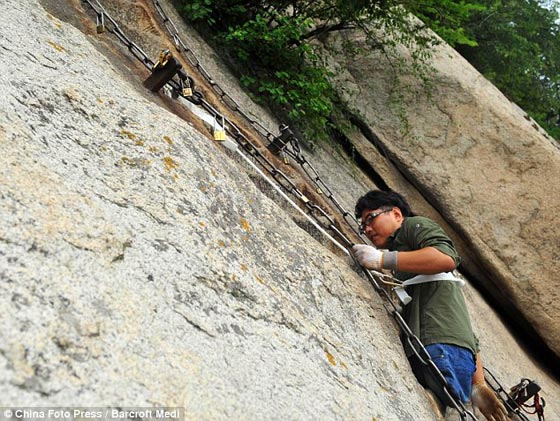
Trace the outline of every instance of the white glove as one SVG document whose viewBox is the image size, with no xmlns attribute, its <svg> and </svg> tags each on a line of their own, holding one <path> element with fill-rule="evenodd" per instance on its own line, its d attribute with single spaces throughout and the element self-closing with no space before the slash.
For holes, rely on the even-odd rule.
<svg viewBox="0 0 560 421">
<path fill-rule="evenodd" d="M 352 247 L 352 250 L 356 258 L 361 265 L 368 269 L 379 270 L 382 268 L 383 258 L 384 253 L 380 251 L 374 247 L 362 244 L 357 244 Z"/>
<path fill-rule="evenodd" d="M 480 410 L 487 420 L 492 421 L 507 421 L 508 419 L 506 410 L 504 406 L 497 397 L 494 391 L 484 383 L 473 384 L 471 395 L 473 404 Z"/>
</svg>

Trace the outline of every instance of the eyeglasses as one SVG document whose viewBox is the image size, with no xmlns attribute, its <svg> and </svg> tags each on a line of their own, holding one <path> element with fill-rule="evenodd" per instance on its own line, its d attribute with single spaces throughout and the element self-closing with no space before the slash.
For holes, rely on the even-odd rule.
<svg viewBox="0 0 560 421">
<path fill-rule="evenodd" d="M 393 209 L 388 209 L 390 210 L 384 210 L 377 212 L 373 212 L 368 215 L 363 222 L 359 225 L 359 229 L 361 234 L 364 234 L 366 226 L 370 225 L 375 219 L 376 217 L 380 216 L 380 215 L 391 211 Z"/>
</svg>

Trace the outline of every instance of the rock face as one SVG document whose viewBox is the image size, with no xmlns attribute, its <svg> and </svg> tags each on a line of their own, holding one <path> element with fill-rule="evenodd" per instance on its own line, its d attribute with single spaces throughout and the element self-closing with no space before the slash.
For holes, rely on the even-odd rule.
<svg viewBox="0 0 560 421">
<path fill-rule="evenodd" d="M 327 419 L 435 420 L 439 418 L 411 373 L 394 327 L 379 298 L 346 258 L 327 249 L 325 238 L 311 236 L 283 203 L 236 156 L 210 141 L 206 127 L 180 119 L 173 100 L 147 92 L 140 83 L 147 74 L 108 34 L 96 35 L 92 16 L 77 2 L 4 1 L 0 24 L 0 92 L 0 280 L 2 312 L 0 318 L 0 406 L 183 407 L 186 420 Z M 560 386 L 515 344 L 515 339 L 470 286 L 466 291 L 487 362 L 509 386 L 524 376 L 540 380 L 549 415 L 560 413 Z M 310 157 L 320 170 L 333 169 L 326 177 L 347 208 L 372 183 L 347 160 L 326 146 Z M 205 61 L 230 92 L 236 92 L 247 110 L 274 125 L 274 119 L 248 100 L 199 38 L 190 32 L 192 42 L 205 52 Z M 153 21 L 148 27 L 131 20 L 131 26 L 143 28 L 146 51 L 156 51 L 163 41 Z M 118 17 L 150 14 L 146 4 L 114 3 Z"/>
<path fill-rule="evenodd" d="M 35 0 L 11 1 L 3 5 L 1 48 L 0 177 L 1 190 L 0 261 L 2 313 L 0 317 L 0 399 L 3 406 L 184 406 L 186 419 L 376 419 L 397 420 L 433 419 L 437 417 L 411 374 L 394 329 L 379 299 L 343 258 L 334 255 L 295 224 L 279 206 L 262 193 L 234 158 L 164 107 L 166 100 L 146 93 L 138 79 L 128 82 L 100 51 L 109 49 L 101 41 L 50 15 Z M 26 37 L 20 37 L 20 22 L 26 22 Z"/>
<path fill-rule="evenodd" d="M 333 36 L 325 42 L 333 55 L 333 64 L 341 70 L 339 80 L 340 90 L 356 113 L 367 136 L 354 135 L 356 147 L 376 167 L 385 168 L 387 157 L 402 175 L 386 183 L 399 191 L 403 174 L 451 227 L 465 259 L 463 266 L 520 326 L 534 328 L 556 355 L 560 355 L 560 228 L 555 221 L 560 205 L 560 161 L 560 149 L 526 114 L 510 101 L 453 50 L 444 44 L 435 51 L 432 99 L 422 93 L 421 82 L 409 76 L 402 76 L 400 88 L 396 83 L 389 64 L 381 54 L 370 52 L 351 59 L 343 54 L 341 39 L 350 40 L 359 48 L 365 47 L 363 38 L 351 33 Z M 405 112 L 406 121 L 399 117 Z"/>
</svg>

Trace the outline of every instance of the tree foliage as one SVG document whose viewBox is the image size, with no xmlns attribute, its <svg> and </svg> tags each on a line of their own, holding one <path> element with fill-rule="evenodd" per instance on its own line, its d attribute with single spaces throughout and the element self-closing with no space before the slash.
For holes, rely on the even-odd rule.
<svg viewBox="0 0 560 421">
<path fill-rule="evenodd" d="M 412 70 L 421 78 L 429 72 L 430 47 L 438 41 L 424 29 L 428 26 L 455 48 L 510 98 L 521 106 L 556 138 L 560 138 L 560 47 L 560 33 L 558 15 L 554 8 L 558 0 L 547 0 L 548 8 L 543 6 L 543 0 L 302 0 L 179 0 L 184 16 L 189 20 L 203 26 L 208 34 L 213 34 L 216 44 L 224 47 L 237 63 L 244 67 L 242 80 L 258 98 L 267 102 L 276 110 L 302 124 L 309 136 L 316 137 L 322 135 L 338 100 L 328 81 L 330 74 L 323 65 L 312 41 L 326 33 L 359 27 L 366 35 L 371 47 L 381 49 L 390 55 L 391 49 L 400 44 L 406 45 L 412 53 Z M 411 19 L 409 13 L 416 15 L 420 20 Z"/>
<path fill-rule="evenodd" d="M 327 33 L 352 28 L 360 28 L 367 36 L 372 47 L 388 50 L 399 44 L 405 44 L 411 49 L 416 71 L 421 71 L 429 53 L 429 46 L 438 41 L 425 30 L 425 25 L 422 21 L 410 19 L 409 10 L 423 13 L 422 17 L 441 33 L 456 43 L 473 44 L 474 40 L 468 37 L 461 25 L 463 21 L 473 10 L 479 10 L 481 6 L 475 1 L 421 0 L 309 0 L 305 1 L 285 0 L 264 1 L 260 0 L 183 0 L 181 8 L 186 18 L 194 22 L 203 23 L 216 38 L 244 68 L 242 80 L 249 88 L 292 119 L 305 123 L 304 132 L 313 137 L 324 135 L 326 125 L 335 108 L 336 96 L 328 81 L 330 75 L 313 46 L 313 40 Z"/>
<path fill-rule="evenodd" d="M 557 10 L 558 5 L 556 1 L 543 2 L 535 0 L 481 0 L 486 6 L 485 10 L 474 12 L 466 23 L 466 31 L 478 41 L 476 46 L 462 45 L 455 48 L 506 95 L 524 109 L 554 137 L 560 139 L 560 22 Z"/>
<path fill-rule="evenodd" d="M 447 42 L 450 46 L 461 45 L 476 46 L 477 42 L 475 38 L 475 34 L 469 33 L 464 27 L 465 23 L 469 22 L 473 13 L 480 13 L 486 11 L 486 6 L 480 1 L 462 1 L 440 0 L 422 0 L 420 1 L 410 1 L 405 5 L 406 9 L 418 17 Z"/>
</svg>

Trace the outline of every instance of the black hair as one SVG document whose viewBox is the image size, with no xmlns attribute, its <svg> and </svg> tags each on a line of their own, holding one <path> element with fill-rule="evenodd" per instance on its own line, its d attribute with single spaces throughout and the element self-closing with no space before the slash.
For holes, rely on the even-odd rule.
<svg viewBox="0 0 560 421">
<path fill-rule="evenodd" d="M 411 210 L 409 205 L 405 198 L 399 193 L 392 191 L 387 191 L 373 190 L 375 191 L 370 191 L 358 199 L 355 208 L 355 214 L 356 218 L 360 219 L 363 212 L 365 209 L 374 210 L 380 208 L 389 208 L 398 207 L 405 218 L 411 215 Z"/>
</svg>

